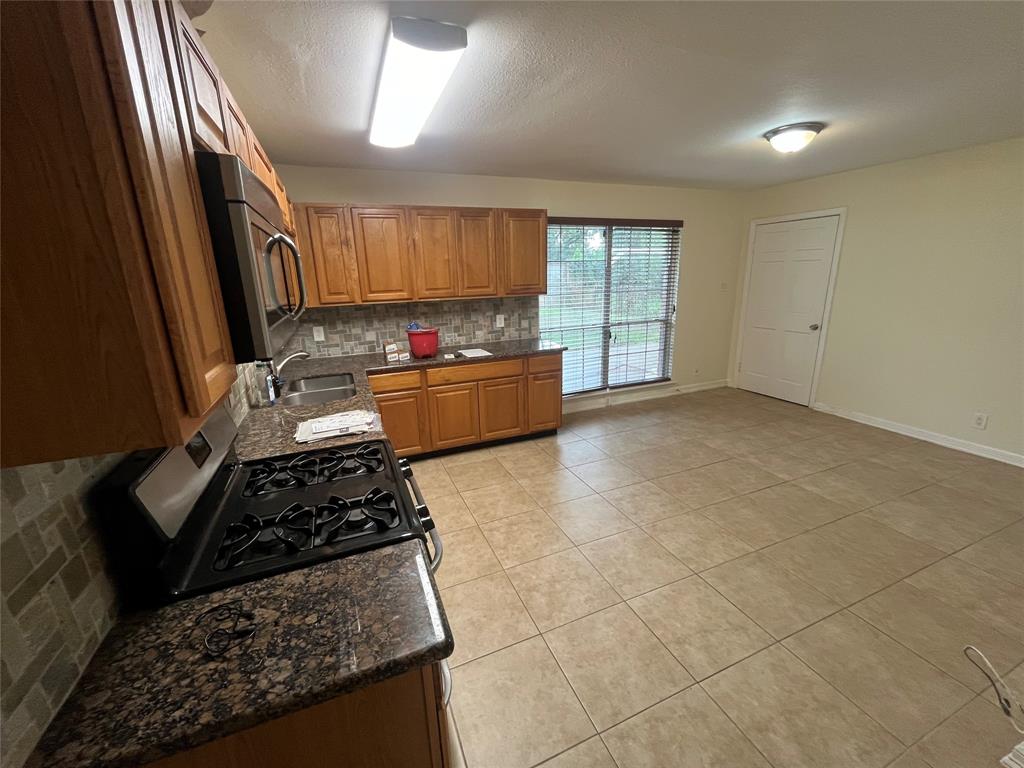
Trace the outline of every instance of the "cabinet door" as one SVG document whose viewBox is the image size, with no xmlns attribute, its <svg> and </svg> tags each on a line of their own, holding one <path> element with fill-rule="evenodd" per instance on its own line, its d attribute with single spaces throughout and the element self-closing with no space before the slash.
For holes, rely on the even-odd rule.
<svg viewBox="0 0 1024 768">
<path fill-rule="evenodd" d="M 410 301 L 414 297 L 404 208 L 355 208 L 351 210 L 356 258 L 363 301 Z"/>
<path fill-rule="evenodd" d="M 458 287 L 460 296 L 498 296 L 498 274 L 496 250 L 496 217 L 494 209 L 456 209 L 457 250 L 458 258 Z"/>
<path fill-rule="evenodd" d="M 248 125 L 243 114 L 227 88 L 221 83 L 224 99 L 224 113 L 226 122 L 227 150 L 239 157 L 246 166 L 252 170 L 253 165 L 251 160 L 249 130 Z"/>
<path fill-rule="evenodd" d="M 430 428 L 433 447 L 439 449 L 455 447 L 480 441 L 478 406 L 478 386 L 475 382 L 427 388 L 427 393 L 430 418 Z"/>
<path fill-rule="evenodd" d="M 286 230 L 290 232 L 294 232 L 294 224 L 291 213 L 291 208 L 283 182 L 275 170 L 274 173 L 274 183 L 273 190 L 282 214 L 282 219 Z"/>
<path fill-rule="evenodd" d="M 529 432 L 556 429 L 561 426 L 562 407 L 561 392 L 561 371 L 529 375 L 528 390 L 528 400 Z"/>
<path fill-rule="evenodd" d="M 380 413 L 383 428 L 398 457 L 421 453 L 430 449 L 430 434 L 425 391 L 421 389 L 375 396 L 377 406 Z"/>
<path fill-rule="evenodd" d="M 273 167 L 267 154 L 260 143 L 254 132 L 250 128 L 249 135 L 250 158 L 252 164 L 250 168 L 257 177 L 273 192 L 275 192 L 275 175 Z"/>
<path fill-rule="evenodd" d="M 479 382 L 480 435 L 482 440 L 489 440 L 519 435 L 526 431 L 526 408 L 523 377 L 517 377 Z"/>
<path fill-rule="evenodd" d="M 348 211 L 344 207 L 322 206 L 307 206 L 306 211 L 306 220 L 308 227 L 310 248 L 313 261 L 316 286 L 320 303 L 325 305 L 354 303 L 358 301 L 354 260 L 348 220 Z"/>
<path fill-rule="evenodd" d="M 179 41 L 179 52 L 186 90 L 187 109 L 193 138 L 206 148 L 218 152 L 227 152 L 229 144 L 221 89 L 221 81 L 208 53 L 200 41 L 193 26 L 179 5 L 175 3 Z"/>
<path fill-rule="evenodd" d="M 503 292 L 507 294 L 540 294 L 546 292 L 547 248 L 547 213 L 543 210 L 529 210 L 514 209 L 502 211 L 502 234 Z"/>
<path fill-rule="evenodd" d="M 448 208 L 409 208 L 409 218 L 413 243 L 413 264 L 417 298 L 445 298 L 458 296 L 455 221 L 454 212 Z"/>
</svg>

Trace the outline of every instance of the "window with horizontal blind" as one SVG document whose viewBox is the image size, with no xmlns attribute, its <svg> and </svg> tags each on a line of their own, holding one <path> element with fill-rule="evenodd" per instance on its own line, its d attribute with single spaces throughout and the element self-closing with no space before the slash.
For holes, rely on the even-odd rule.
<svg viewBox="0 0 1024 768">
<path fill-rule="evenodd" d="M 670 377 L 682 221 L 649 221 L 549 218 L 548 235 L 548 294 L 540 296 L 540 335 L 544 339 L 561 343 L 567 347 L 563 365 L 563 394 L 570 394 L 665 380 Z"/>
</svg>

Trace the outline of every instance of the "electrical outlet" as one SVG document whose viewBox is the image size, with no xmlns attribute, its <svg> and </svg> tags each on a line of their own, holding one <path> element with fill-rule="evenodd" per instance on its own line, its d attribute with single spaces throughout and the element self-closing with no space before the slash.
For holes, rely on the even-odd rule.
<svg viewBox="0 0 1024 768">
<path fill-rule="evenodd" d="M 721 282 L 720 285 L 720 290 L 723 294 L 728 292 L 728 283 L 726 282 Z"/>
<path fill-rule="evenodd" d="M 981 430 L 985 430 L 987 427 L 989 416 L 987 413 L 979 412 L 975 412 L 973 416 L 972 425 L 975 429 Z"/>
<path fill-rule="evenodd" d="M 313 337 L 314 341 L 321 342 L 325 341 L 325 337 L 324 330 L 323 326 L 313 326 Z"/>
<path fill-rule="evenodd" d="M 495 328 L 503 328 L 505 325 L 505 319 L 503 314 L 495 314 Z"/>
</svg>

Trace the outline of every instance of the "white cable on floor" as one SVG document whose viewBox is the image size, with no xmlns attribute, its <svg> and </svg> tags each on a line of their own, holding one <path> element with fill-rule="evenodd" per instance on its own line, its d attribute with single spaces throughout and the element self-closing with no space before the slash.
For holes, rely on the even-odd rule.
<svg viewBox="0 0 1024 768">
<path fill-rule="evenodd" d="M 981 651 L 973 645 L 964 646 L 963 652 L 966 658 L 979 668 L 988 679 L 994 690 L 1000 707 L 1004 713 L 1010 720 L 1013 727 L 1019 734 L 1024 735 L 1024 727 L 1018 723 L 1018 716 L 1024 724 L 1024 705 L 1021 700 L 1005 683 L 993 666 Z M 980 658 L 980 662 L 972 656 L 971 651 Z"/>
</svg>

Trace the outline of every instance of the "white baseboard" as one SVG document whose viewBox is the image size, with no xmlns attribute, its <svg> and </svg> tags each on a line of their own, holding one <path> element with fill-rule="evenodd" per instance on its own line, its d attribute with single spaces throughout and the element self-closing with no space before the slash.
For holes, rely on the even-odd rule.
<svg viewBox="0 0 1024 768">
<path fill-rule="evenodd" d="M 817 401 L 811 408 L 819 411 L 936 444 L 1009 464 L 1024 467 L 1024 455 L 980 444 L 916 427 L 861 413 L 831 406 Z"/>
<path fill-rule="evenodd" d="M 681 385 L 670 382 L 662 382 L 654 384 L 568 396 L 563 399 L 563 413 L 571 413 L 602 408 L 616 404 L 646 400 L 722 387 L 726 385 L 725 379 Z"/>
</svg>

